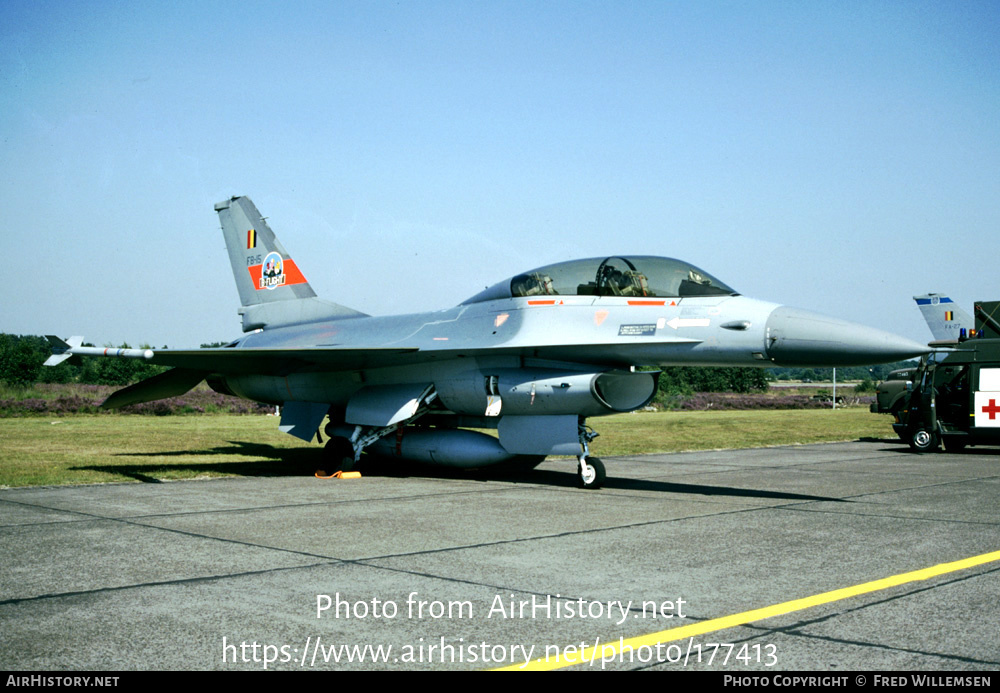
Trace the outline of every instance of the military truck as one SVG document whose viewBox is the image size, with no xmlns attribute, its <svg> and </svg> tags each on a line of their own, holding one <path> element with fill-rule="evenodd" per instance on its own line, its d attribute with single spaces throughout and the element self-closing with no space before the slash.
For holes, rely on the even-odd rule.
<svg viewBox="0 0 1000 693">
<path fill-rule="evenodd" d="M 915 366 L 891 371 L 884 380 L 877 384 L 875 401 L 870 405 L 870 412 L 881 414 L 891 414 L 894 418 L 894 423 L 901 423 L 901 413 L 908 403 L 910 392 L 908 388 L 912 383 L 913 376 L 917 369 Z"/>
<path fill-rule="evenodd" d="M 876 399 L 870 406 L 870 412 L 875 413 L 891 413 L 896 415 L 905 403 L 907 393 L 906 382 L 912 382 L 913 376 L 917 369 L 915 366 L 902 369 L 892 370 L 876 387 Z"/>
<path fill-rule="evenodd" d="M 975 303 L 976 329 L 963 332 L 956 341 L 932 343 L 939 349 L 922 359 L 907 390 L 906 406 L 900 411 L 900 421 L 892 425 L 896 433 L 916 451 L 934 451 L 942 443 L 947 451 L 959 451 L 971 445 L 1000 445 L 1000 320 L 1000 301 Z"/>
</svg>

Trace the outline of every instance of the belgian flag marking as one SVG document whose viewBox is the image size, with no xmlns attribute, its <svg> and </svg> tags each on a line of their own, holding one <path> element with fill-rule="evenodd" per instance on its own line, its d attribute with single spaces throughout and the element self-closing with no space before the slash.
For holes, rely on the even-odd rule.
<svg viewBox="0 0 1000 693">
<path fill-rule="evenodd" d="M 257 239 L 257 235 L 255 229 L 250 229 L 247 233 L 247 249 L 252 249 L 256 247 Z"/>
</svg>

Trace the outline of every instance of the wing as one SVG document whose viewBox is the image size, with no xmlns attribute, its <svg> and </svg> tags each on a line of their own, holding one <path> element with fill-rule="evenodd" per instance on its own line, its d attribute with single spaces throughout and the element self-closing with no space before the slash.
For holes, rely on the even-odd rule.
<svg viewBox="0 0 1000 693">
<path fill-rule="evenodd" d="M 172 369 L 116 392 L 101 404 L 101 408 L 115 408 L 184 394 L 211 375 L 257 374 L 282 376 L 297 372 L 319 372 L 353 370 L 440 361 L 463 357 L 510 355 L 610 367 L 629 366 L 644 361 L 637 357 L 643 349 L 674 345 L 681 348 L 697 345 L 701 340 L 670 338 L 634 344 L 612 343 L 561 344 L 540 346 L 488 347 L 461 349 L 434 349 L 382 347 L 364 348 L 330 346 L 301 348 L 245 348 L 231 347 L 191 350 L 116 349 L 75 346 L 82 339 L 72 338 L 68 343 L 51 336 L 54 354 L 62 358 L 79 355 L 142 359 Z"/>
<path fill-rule="evenodd" d="M 352 370 L 414 364 L 463 357 L 477 357 L 493 355 L 509 355 L 615 367 L 635 365 L 643 362 L 638 356 L 643 350 L 671 345 L 681 348 L 699 344 L 701 340 L 678 338 L 662 338 L 639 343 L 590 343 L 531 346 L 454 348 L 403 348 L 385 347 L 361 348 L 332 346 L 300 348 L 226 348 L 187 350 L 153 350 L 150 361 L 154 364 L 226 375 L 246 373 L 281 375 L 302 371 Z"/>
<path fill-rule="evenodd" d="M 322 347 L 318 348 L 226 348 L 187 350 L 154 350 L 150 361 L 154 364 L 226 375 L 249 373 L 268 375 L 283 375 L 304 370 L 350 370 L 377 367 L 391 363 L 407 355 L 417 352 L 417 348 L 353 348 Z"/>
</svg>

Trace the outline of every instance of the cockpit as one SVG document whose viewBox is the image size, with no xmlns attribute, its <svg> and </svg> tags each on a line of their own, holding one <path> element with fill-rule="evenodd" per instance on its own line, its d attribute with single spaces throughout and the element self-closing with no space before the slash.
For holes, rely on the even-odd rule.
<svg viewBox="0 0 1000 693">
<path fill-rule="evenodd" d="M 466 304 L 512 297 L 571 296 L 669 297 L 673 298 L 736 295 L 736 291 L 697 267 L 675 259 L 651 256 L 614 256 L 603 258 L 593 258 L 559 263 L 535 269 L 494 285 L 467 300 Z"/>
</svg>

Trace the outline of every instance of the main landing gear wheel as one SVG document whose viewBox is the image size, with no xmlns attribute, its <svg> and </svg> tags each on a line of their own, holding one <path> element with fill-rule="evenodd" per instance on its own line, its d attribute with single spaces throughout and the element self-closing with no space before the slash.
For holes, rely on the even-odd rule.
<svg viewBox="0 0 1000 693">
<path fill-rule="evenodd" d="M 348 439 L 343 437 L 333 437 L 325 444 L 323 458 L 326 465 L 328 474 L 333 474 L 339 471 L 345 472 L 350 471 L 355 467 L 355 456 L 354 447 Z"/>
<path fill-rule="evenodd" d="M 578 475 L 578 481 L 581 488 L 590 489 L 596 489 L 601 488 L 606 478 L 606 472 L 604 464 L 599 458 L 593 457 L 579 458 Z"/>
</svg>

